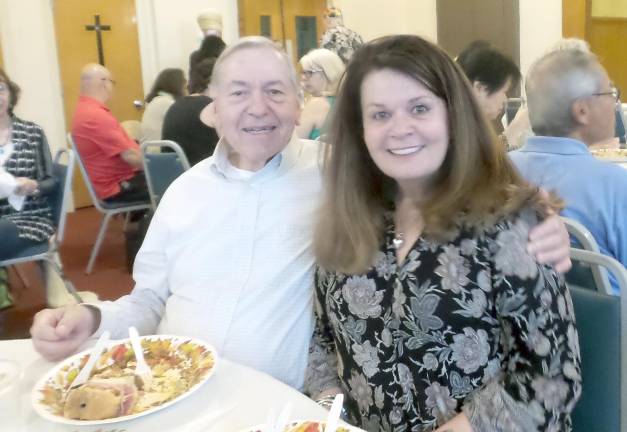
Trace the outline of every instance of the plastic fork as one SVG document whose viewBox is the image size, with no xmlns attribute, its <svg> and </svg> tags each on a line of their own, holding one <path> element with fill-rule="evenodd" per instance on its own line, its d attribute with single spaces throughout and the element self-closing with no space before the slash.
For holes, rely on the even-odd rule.
<svg viewBox="0 0 627 432">
<path fill-rule="evenodd" d="M 82 385 L 90 378 L 91 371 L 92 371 L 103 350 L 109 342 L 110 335 L 110 331 L 104 331 L 101 335 L 92 349 L 89 355 L 88 361 L 85 365 L 81 370 L 73 381 L 70 387 L 72 389 Z"/>
<path fill-rule="evenodd" d="M 135 376 L 140 379 L 144 391 L 148 390 L 151 386 L 153 379 L 152 371 L 145 361 L 139 335 L 135 327 L 130 326 L 129 329 L 129 334 L 131 343 L 136 359 L 136 367 L 134 373 Z"/>
<path fill-rule="evenodd" d="M 327 418 L 326 425 L 324 432 L 335 432 L 337 428 L 342 409 L 344 397 L 343 393 L 338 393 L 335 397 L 331 406 L 329 414 Z"/>
</svg>

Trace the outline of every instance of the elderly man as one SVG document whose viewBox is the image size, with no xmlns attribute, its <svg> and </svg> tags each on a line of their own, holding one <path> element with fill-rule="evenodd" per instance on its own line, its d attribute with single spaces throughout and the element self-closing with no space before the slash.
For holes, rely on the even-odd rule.
<svg viewBox="0 0 627 432">
<path fill-rule="evenodd" d="M 617 165 L 600 161 L 592 156 L 588 148 L 591 144 L 612 138 L 614 134 L 615 108 L 619 92 L 611 83 L 606 72 L 593 54 L 575 50 L 565 50 L 548 54 L 537 61 L 530 71 L 527 80 L 526 89 L 531 126 L 537 136 L 529 138 L 523 148 L 510 154 L 513 161 L 526 179 L 548 190 L 553 190 L 565 200 L 566 207 L 563 211 L 563 215 L 579 221 L 590 230 L 599 245 L 601 252 L 611 256 L 627 266 L 627 170 Z"/>
<path fill-rule="evenodd" d="M 46 310 L 37 314 L 31 332 L 36 349 L 49 359 L 59 359 L 73 352 L 91 335 L 109 329 L 116 338 L 126 336 L 128 326 L 135 325 L 143 333 L 165 333 L 195 336 L 214 344 L 221 356 L 266 372 L 296 388 L 302 389 L 312 331 L 312 293 L 314 260 L 311 248 L 312 226 L 320 192 L 319 142 L 297 139 L 294 131 L 300 112 L 299 84 L 289 58 L 264 37 L 247 37 L 227 48 L 216 62 L 210 90 L 215 103 L 209 106 L 222 137 L 213 156 L 199 163 L 176 180 L 163 197 L 135 262 L 134 275 L 136 285 L 131 295 L 95 306 L 80 305 L 60 310 Z M 568 256 L 563 249 L 568 240 L 562 227 L 556 226 L 555 219 L 532 234 L 542 240 L 534 245 L 560 260 Z"/>
<path fill-rule="evenodd" d="M 144 175 L 141 154 L 138 144 L 128 136 L 120 124 L 111 113 L 106 105 L 112 96 L 114 87 L 114 81 L 109 70 L 98 64 L 87 64 L 81 72 L 81 94 L 73 118 L 71 132 L 76 146 L 97 195 L 101 200 L 117 202 L 149 201 L 148 193 Z"/>
</svg>

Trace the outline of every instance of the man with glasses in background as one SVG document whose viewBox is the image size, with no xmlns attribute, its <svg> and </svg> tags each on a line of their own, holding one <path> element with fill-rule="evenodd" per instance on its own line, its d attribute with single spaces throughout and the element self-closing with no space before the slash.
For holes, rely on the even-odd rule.
<svg viewBox="0 0 627 432">
<path fill-rule="evenodd" d="M 88 64 L 82 69 L 81 76 L 80 96 L 72 122 L 72 134 L 74 142 L 99 199 L 109 202 L 121 202 L 148 201 L 149 197 L 143 170 L 142 157 L 138 143 L 129 137 L 119 122 L 112 114 L 106 104 L 112 97 L 115 84 L 110 71 L 100 64 Z"/>
<path fill-rule="evenodd" d="M 508 154 L 526 180 L 547 190 L 556 192 L 566 203 L 562 215 L 579 221 L 592 233 L 603 254 L 611 256 L 627 267 L 627 170 L 618 165 L 598 160 L 591 154 L 589 148 L 592 144 L 613 138 L 615 128 L 615 111 L 620 95 L 594 54 L 573 50 L 564 50 L 550 53 L 539 59 L 531 68 L 526 81 L 526 90 L 531 127 L 536 136 L 530 137 L 520 150 Z M 618 295 L 617 282 L 610 277 L 613 287 Z"/>
</svg>

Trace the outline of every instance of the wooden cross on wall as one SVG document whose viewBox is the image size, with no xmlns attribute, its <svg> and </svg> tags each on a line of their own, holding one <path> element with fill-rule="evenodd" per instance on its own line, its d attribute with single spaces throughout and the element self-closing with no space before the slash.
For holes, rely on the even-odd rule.
<svg viewBox="0 0 627 432">
<path fill-rule="evenodd" d="M 99 63 L 104 66 L 105 65 L 102 38 L 102 31 L 107 31 L 111 30 L 111 25 L 105 25 L 101 24 L 100 19 L 100 14 L 94 15 L 95 25 L 86 25 L 85 28 L 88 31 L 96 31 L 97 45 Z"/>
</svg>

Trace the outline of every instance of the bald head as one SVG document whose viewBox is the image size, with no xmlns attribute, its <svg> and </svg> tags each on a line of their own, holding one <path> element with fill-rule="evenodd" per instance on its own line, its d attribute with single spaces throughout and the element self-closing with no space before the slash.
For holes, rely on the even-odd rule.
<svg viewBox="0 0 627 432">
<path fill-rule="evenodd" d="M 80 77 L 81 83 L 81 95 L 89 96 L 98 100 L 104 103 L 110 99 L 113 88 L 113 81 L 110 71 L 102 65 L 94 63 L 91 63 L 86 65 L 82 68 Z"/>
</svg>

